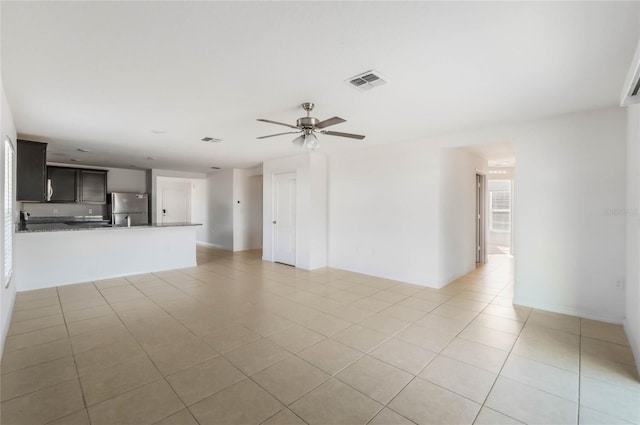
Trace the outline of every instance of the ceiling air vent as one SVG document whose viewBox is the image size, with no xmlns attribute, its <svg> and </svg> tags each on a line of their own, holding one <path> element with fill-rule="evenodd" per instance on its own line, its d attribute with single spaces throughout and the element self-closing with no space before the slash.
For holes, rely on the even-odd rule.
<svg viewBox="0 0 640 425">
<path fill-rule="evenodd" d="M 222 139 L 215 138 L 209 137 L 205 137 L 200 140 L 206 142 L 215 143 L 222 142 Z"/>
<path fill-rule="evenodd" d="M 387 79 L 378 72 L 374 70 L 370 70 L 368 71 L 345 80 L 345 82 L 362 91 L 366 91 L 387 83 Z"/>
<path fill-rule="evenodd" d="M 627 75 L 623 88 L 620 101 L 621 106 L 625 106 L 633 104 L 640 103 L 640 42 L 639 42 L 635 52 L 634 57 Z"/>
</svg>

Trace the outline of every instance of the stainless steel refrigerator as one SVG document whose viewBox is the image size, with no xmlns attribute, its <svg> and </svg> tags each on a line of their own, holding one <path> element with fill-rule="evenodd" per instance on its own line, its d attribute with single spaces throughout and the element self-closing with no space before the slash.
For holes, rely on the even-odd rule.
<svg viewBox="0 0 640 425">
<path fill-rule="evenodd" d="M 148 193 L 133 193 L 115 192 L 110 194 L 111 212 L 111 216 L 112 224 L 118 226 L 149 224 L 148 203 Z"/>
</svg>

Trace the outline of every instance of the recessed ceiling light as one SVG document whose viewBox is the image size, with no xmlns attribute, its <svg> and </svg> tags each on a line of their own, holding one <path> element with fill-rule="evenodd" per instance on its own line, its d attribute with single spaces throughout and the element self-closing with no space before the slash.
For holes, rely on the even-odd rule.
<svg viewBox="0 0 640 425">
<path fill-rule="evenodd" d="M 70 161 L 73 162 L 81 162 L 81 160 L 75 158 L 71 158 Z"/>
<path fill-rule="evenodd" d="M 91 152 L 87 149 L 81 148 L 77 148 L 79 149 L 75 149 L 79 152 L 86 153 Z"/>
<path fill-rule="evenodd" d="M 151 132 L 155 134 L 165 134 L 168 132 L 165 130 L 156 130 L 152 129 Z"/>
<path fill-rule="evenodd" d="M 159 158 L 154 156 L 150 156 L 146 158 L 149 160 L 156 160 Z"/>
<path fill-rule="evenodd" d="M 201 139 L 201 141 L 215 143 L 221 142 L 224 140 L 220 139 L 211 137 L 205 137 Z"/>
</svg>

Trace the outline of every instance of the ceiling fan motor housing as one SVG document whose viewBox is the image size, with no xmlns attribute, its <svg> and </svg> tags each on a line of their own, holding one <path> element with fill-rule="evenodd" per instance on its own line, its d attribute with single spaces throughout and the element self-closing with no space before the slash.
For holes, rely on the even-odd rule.
<svg viewBox="0 0 640 425">
<path fill-rule="evenodd" d="M 319 120 L 313 117 L 303 117 L 297 119 L 297 127 L 304 129 L 310 129 L 314 128 L 319 121 Z"/>
</svg>

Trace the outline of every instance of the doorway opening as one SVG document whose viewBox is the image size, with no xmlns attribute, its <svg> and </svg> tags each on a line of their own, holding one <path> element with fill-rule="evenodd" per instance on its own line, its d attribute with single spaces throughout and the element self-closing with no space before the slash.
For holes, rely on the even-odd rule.
<svg viewBox="0 0 640 425">
<path fill-rule="evenodd" d="M 497 255 L 514 255 L 514 230 L 515 192 L 515 149 L 513 143 L 509 142 L 466 146 L 468 151 L 486 161 L 485 166 L 476 173 L 476 263 L 486 264 L 490 257 Z"/>
<path fill-rule="evenodd" d="M 183 223 L 191 221 L 191 183 L 183 181 L 159 180 L 158 181 L 156 205 L 156 222 L 164 224 L 169 223 Z"/>
<path fill-rule="evenodd" d="M 513 169 L 499 168 L 489 169 L 489 178 L 487 183 L 488 193 L 488 219 L 487 246 L 488 254 L 493 255 L 513 255 L 513 186 L 514 182 L 512 178 L 513 173 Z"/>
</svg>

